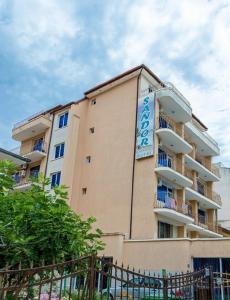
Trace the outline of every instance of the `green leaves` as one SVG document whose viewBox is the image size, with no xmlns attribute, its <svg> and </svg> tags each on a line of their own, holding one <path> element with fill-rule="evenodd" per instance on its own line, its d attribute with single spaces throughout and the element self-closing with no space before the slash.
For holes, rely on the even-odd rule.
<svg viewBox="0 0 230 300">
<path fill-rule="evenodd" d="M 31 261 L 33 261 L 34 266 L 42 264 L 40 263 L 50 264 L 77 257 L 94 253 L 99 250 L 103 249 L 104 245 L 100 240 L 102 232 L 98 229 L 93 231 L 92 227 L 96 219 L 92 217 L 85 220 L 71 210 L 67 203 L 68 196 L 66 187 L 61 186 L 57 187 L 51 192 L 48 191 L 49 180 L 40 175 L 38 180 L 33 179 L 31 190 L 20 192 L 19 191 L 3 192 L 4 188 L 8 189 L 12 188 L 9 179 L 0 181 L 0 216 L 0 235 L 4 243 L 4 247 L 0 247 L 0 268 L 4 268 L 6 264 L 13 268 L 20 263 L 22 267 L 29 267 Z M 7 168 L 1 161 L 0 170 L 7 171 L 7 174 L 3 173 L 2 178 L 9 177 L 13 169 L 8 163 Z"/>
<path fill-rule="evenodd" d="M 14 181 L 12 177 L 12 176 L 16 171 L 16 167 L 12 162 L 5 160 L 7 161 L 0 161 L 0 194 L 4 194 L 3 195 L 7 194 L 9 190 L 13 188 Z"/>
</svg>

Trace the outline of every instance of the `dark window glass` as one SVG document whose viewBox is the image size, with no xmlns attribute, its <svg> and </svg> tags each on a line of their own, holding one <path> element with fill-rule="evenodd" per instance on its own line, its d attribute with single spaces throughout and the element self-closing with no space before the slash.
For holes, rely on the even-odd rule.
<svg viewBox="0 0 230 300">
<path fill-rule="evenodd" d="M 172 225 L 168 224 L 169 223 L 164 223 L 159 221 L 158 224 L 158 238 L 171 238 L 172 236 Z"/>
<path fill-rule="evenodd" d="M 60 144 L 55 146 L 55 159 L 59 158 L 64 156 L 64 143 Z"/>
<path fill-rule="evenodd" d="M 64 115 L 64 126 L 67 126 L 68 120 L 68 113 L 67 111 Z"/>
<path fill-rule="evenodd" d="M 53 173 L 51 176 L 51 188 L 54 188 L 55 186 L 60 184 L 61 172 L 56 172 L 58 173 Z"/>
<path fill-rule="evenodd" d="M 68 120 L 68 112 L 64 113 L 63 115 L 59 116 L 59 128 L 61 128 L 67 126 Z"/>
<path fill-rule="evenodd" d="M 63 157 L 64 155 L 64 144 L 63 142 L 60 146 L 60 157 Z"/>
</svg>

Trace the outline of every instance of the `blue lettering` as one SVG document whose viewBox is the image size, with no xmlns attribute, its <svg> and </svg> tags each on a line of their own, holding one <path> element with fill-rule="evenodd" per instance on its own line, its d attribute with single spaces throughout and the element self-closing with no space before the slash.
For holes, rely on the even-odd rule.
<svg viewBox="0 0 230 300">
<path fill-rule="evenodd" d="M 145 146 L 146 145 L 147 147 L 148 143 L 148 138 L 143 138 L 141 142 L 141 146 Z"/>
<path fill-rule="evenodd" d="M 141 128 L 142 129 L 144 129 L 148 127 L 149 125 L 149 121 L 144 121 L 143 123 L 142 121 Z"/>
</svg>

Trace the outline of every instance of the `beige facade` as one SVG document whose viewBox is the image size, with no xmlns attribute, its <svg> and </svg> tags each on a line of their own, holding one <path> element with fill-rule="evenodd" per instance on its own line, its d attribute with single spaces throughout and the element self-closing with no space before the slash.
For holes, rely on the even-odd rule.
<svg viewBox="0 0 230 300">
<path fill-rule="evenodd" d="M 176 254 L 181 246 L 181 269 L 186 269 L 191 263 L 191 258 L 202 245 L 202 240 L 206 238 L 204 250 L 207 255 L 212 244 L 217 249 L 218 243 L 208 239 L 216 237 L 225 249 L 229 241 L 220 241 L 221 236 L 217 227 L 217 211 L 221 206 L 221 199 L 213 190 L 213 182 L 220 180 L 217 171 L 212 165 L 212 157 L 219 154 L 218 144 L 206 133 L 207 128 L 193 115 L 191 105 L 175 87 L 163 83 L 146 67 L 142 65 L 86 92 L 84 99 L 64 106 L 60 106 L 36 116 L 13 129 L 13 137 L 21 142 L 21 154 L 34 159 L 27 172 L 27 177 L 32 166 L 40 165 L 40 170 L 48 177 L 60 172 L 60 182 L 69 187 L 69 204 L 77 212 L 85 217 L 93 215 L 97 220 L 96 226 L 102 229 L 107 246 L 105 253 L 125 262 L 138 262 L 144 266 L 157 253 L 164 251 Z M 152 94 L 155 98 L 153 144 L 154 154 L 145 158 L 136 159 L 137 127 L 137 114 L 140 98 Z M 33 154 L 33 146 L 39 138 L 43 138 L 45 147 L 41 156 Z M 64 155 L 56 158 L 56 151 L 59 144 L 64 144 Z M 159 266 L 168 264 L 168 268 L 175 268 L 176 263 L 169 260 L 164 262 L 159 259 Z M 68 123 L 59 128 L 63 120 L 65 114 L 68 114 Z M 142 260 L 138 255 L 138 251 L 143 253 L 147 260 Z"/>
</svg>

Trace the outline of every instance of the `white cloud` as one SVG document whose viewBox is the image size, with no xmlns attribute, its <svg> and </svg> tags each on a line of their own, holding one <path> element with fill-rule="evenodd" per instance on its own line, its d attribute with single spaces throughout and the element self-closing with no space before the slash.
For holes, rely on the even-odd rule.
<svg viewBox="0 0 230 300">
<path fill-rule="evenodd" d="M 11 40 L 17 52 L 17 58 L 19 59 L 29 67 L 47 73 L 51 72 L 59 78 L 70 84 L 76 79 L 79 69 L 79 63 L 76 58 L 72 58 L 73 45 L 78 39 L 81 33 L 81 29 L 80 22 L 77 21 L 73 13 L 73 6 L 69 5 L 62 1 L 48 0 L 22 0 L 20 1 L 14 1 L 10 8 L 8 6 L 8 13 L 10 16 L 10 22 L 7 22 L 2 28 Z M 67 74 L 61 73 L 60 70 L 65 70 Z M 72 72 L 72 77 L 68 75 Z"/>
<path fill-rule="evenodd" d="M 230 135 L 226 134 L 230 131 L 230 86 L 229 82 L 230 74 L 230 4 L 228 0 L 212 1 L 200 0 L 188 1 L 180 1 L 176 0 L 160 1 L 142 0 L 144 1 L 130 1 L 120 14 L 112 14 L 111 9 L 116 11 L 116 7 L 108 8 L 105 13 L 109 18 L 111 31 L 116 38 L 120 33 L 118 43 L 111 43 L 111 39 L 107 39 L 108 54 L 113 61 L 120 64 L 125 68 L 145 62 L 159 76 L 165 80 L 173 82 L 191 102 L 194 112 L 209 128 L 212 135 L 217 139 L 221 146 L 221 159 L 230 165 Z M 115 26 L 122 22 L 122 30 L 118 33 Z"/>
</svg>

